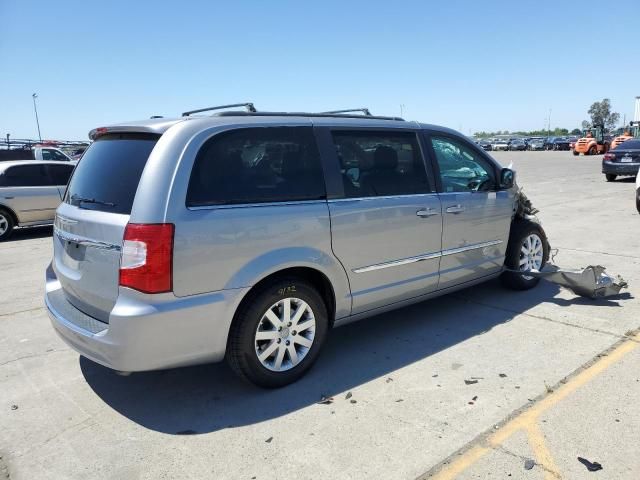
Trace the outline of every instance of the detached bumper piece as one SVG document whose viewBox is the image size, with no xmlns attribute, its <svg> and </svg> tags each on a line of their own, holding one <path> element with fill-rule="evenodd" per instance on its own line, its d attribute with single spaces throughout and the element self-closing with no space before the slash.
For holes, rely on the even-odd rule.
<svg viewBox="0 0 640 480">
<path fill-rule="evenodd" d="M 596 266 L 589 266 L 581 270 L 563 270 L 552 266 L 555 270 L 541 271 L 534 271 L 526 272 L 526 275 L 540 278 L 562 286 L 571 290 L 578 295 L 595 299 L 619 295 L 621 289 L 628 287 L 627 283 L 622 277 L 618 276 L 613 277 L 605 272 L 606 268 L 602 266 L 598 265 Z"/>
</svg>

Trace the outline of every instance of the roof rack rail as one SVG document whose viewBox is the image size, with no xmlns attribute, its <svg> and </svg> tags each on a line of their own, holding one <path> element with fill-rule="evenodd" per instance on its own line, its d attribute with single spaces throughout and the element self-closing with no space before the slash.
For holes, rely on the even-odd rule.
<svg viewBox="0 0 640 480">
<path fill-rule="evenodd" d="M 225 105 L 211 107 L 205 108 L 184 112 L 182 114 L 183 118 L 192 114 L 204 112 L 235 107 L 245 107 L 247 110 L 247 112 L 255 113 L 257 111 L 253 103 L 249 102 L 241 103 Z"/>
<path fill-rule="evenodd" d="M 227 116 L 265 116 L 300 117 L 332 118 L 348 118 L 366 120 L 382 120 L 405 121 L 404 119 L 400 117 L 378 116 L 368 115 L 321 113 L 299 112 L 272 112 L 264 111 L 256 112 L 234 111 L 226 111 L 215 113 L 214 116 L 226 117 Z"/>
<path fill-rule="evenodd" d="M 372 116 L 369 109 L 367 108 L 357 108 L 355 109 L 347 109 L 331 111 L 321 112 L 319 113 L 326 114 L 341 114 L 348 113 L 361 112 L 366 116 Z"/>
</svg>

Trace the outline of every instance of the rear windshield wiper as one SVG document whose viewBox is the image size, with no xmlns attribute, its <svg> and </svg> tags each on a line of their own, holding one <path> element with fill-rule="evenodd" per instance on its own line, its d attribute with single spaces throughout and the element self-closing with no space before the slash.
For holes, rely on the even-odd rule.
<svg viewBox="0 0 640 480">
<path fill-rule="evenodd" d="M 77 202 L 79 207 L 80 202 L 81 203 L 85 203 L 98 204 L 110 207 L 115 207 L 116 205 L 115 203 L 111 202 L 103 201 L 98 199 L 92 198 L 82 197 L 76 194 L 75 194 L 70 197 L 71 202 Z"/>
</svg>

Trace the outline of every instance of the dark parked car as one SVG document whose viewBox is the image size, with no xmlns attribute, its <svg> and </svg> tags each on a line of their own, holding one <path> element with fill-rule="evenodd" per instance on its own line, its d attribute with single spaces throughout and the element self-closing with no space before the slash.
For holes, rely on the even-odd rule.
<svg viewBox="0 0 640 480">
<path fill-rule="evenodd" d="M 490 142 L 486 140 L 480 140 L 480 141 L 476 143 L 484 150 L 487 151 L 491 151 L 492 149 L 492 147 L 491 142 Z"/>
<path fill-rule="evenodd" d="M 512 151 L 523 151 L 527 149 L 527 145 L 524 140 L 520 139 L 515 139 L 510 142 L 509 146 L 509 150 Z"/>
<path fill-rule="evenodd" d="M 568 138 L 564 137 L 555 137 L 552 144 L 552 148 L 550 149 L 557 151 L 566 151 L 570 150 L 570 142 Z"/>
<path fill-rule="evenodd" d="M 604 173 L 607 181 L 614 181 L 617 176 L 633 176 L 637 175 L 640 167 L 640 139 L 628 140 L 605 154 L 602 161 L 602 173 Z"/>
</svg>

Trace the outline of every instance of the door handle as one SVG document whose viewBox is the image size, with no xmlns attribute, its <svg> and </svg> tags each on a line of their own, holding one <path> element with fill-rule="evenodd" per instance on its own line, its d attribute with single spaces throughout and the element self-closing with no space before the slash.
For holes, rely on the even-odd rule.
<svg viewBox="0 0 640 480">
<path fill-rule="evenodd" d="M 456 214 L 461 213 L 465 211 L 465 207 L 459 204 L 451 206 L 450 206 L 446 208 L 446 212 Z"/>
<path fill-rule="evenodd" d="M 425 209 L 418 210 L 416 213 L 417 216 L 423 218 L 427 218 L 439 214 L 439 212 L 431 208 L 423 208 Z"/>
</svg>

